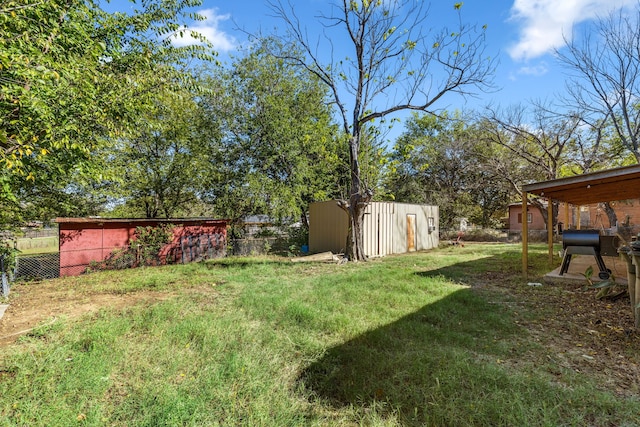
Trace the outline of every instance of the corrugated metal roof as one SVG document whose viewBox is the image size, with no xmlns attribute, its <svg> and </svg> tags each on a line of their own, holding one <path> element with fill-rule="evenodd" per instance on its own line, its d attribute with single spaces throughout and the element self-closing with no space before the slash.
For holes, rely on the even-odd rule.
<svg viewBox="0 0 640 427">
<path fill-rule="evenodd" d="M 169 223 L 182 222 L 223 222 L 228 223 L 229 219 L 221 219 L 197 217 L 191 218 L 114 218 L 92 217 L 72 218 L 60 217 L 55 219 L 55 223 L 94 223 L 98 222 L 103 223 L 124 223 L 147 222 Z"/>
</svg>

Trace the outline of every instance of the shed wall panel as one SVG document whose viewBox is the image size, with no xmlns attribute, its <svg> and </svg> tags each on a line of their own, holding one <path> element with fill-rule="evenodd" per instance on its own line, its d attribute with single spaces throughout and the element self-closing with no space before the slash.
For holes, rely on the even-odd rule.
<svg viewBox="0 0 640 427">
<path fill-rule="evenodd" d="M 309 211 L 309 249 L 311 253 L 317 253 L 329 251 L 337 254 L 344 252 L 347 237 L 348 227 L 348 217 L 346 212 L 339 207 L 335 201 L 311 203 Z"/>
<path fill-rule="evenodd" d="M 127 248 L 130 241 L 135 240 L 136 227 L 156 227 L 162 224 L 173 225 L 173 235 L 170 243 L 166 245 L 160 250 L 159 257 L 161 263 L 170 262 L 186 262 L 218 256 L 223 256 L 226 243 L 226 232 L 227 222 L 220 220 L 147 220 L 79 219 L 75 222 L 71 219 L 58 219 L 59 227 L 60 255 L 60 275 L 64 276 L 81 274 L 94 262 L 100 262 L 105 260 L 117 250 Z M 184 248 L 189 248 L 188 254 Z"/>
<path fill-rule="evenodd" d="M 370 257 L 385 256 L 393 253 L 393 232 L 391 227 L 395 210 L 393 203 L 385 202 L 372 202 L 367 207 L 365 211 L 364 228 L 364 250 L 366 255 Z"/>
<path fill-rule="evenodd" d="M 439 222 L 438 206 L 417 205 L 387 202 L 372 202 L 366 207 L 363 226 L 364 238 L 364 251 L 367 256 L 374 257 L 407 252 L 407 215 L 415 215 L 416 230 L 415 246 L 417 250 L 431 249 L 438 246 L 439 242 L 438 226 Z M 310 207 L 310 224 L 309 245 L 311 253 L 329 251 L 340 253 L 344 251 L 347 236 L 348 224 L 348 218 L 346 213 L 338 207 L 335 201 L 312 203 Z M 433 218 L 434 224 L 434 229 L 429 231 L 429 217 Z"/>
<path fill-rule="evenodd" d="M 422 250 L 431 249 L 438 246 L 439 242 L 438 223 L 439 223 L 438 210 L 437 206 L 418 205 L 410 204 L 395 203 L 395 214 L 390 228 L 393 234 L 393 245 L 392 253 L 403 253 L 407 252 L 410 246 L 408 240 L 408 227 L 407 216 L 412 216 L 415 220 L 415 250 Z M 429 230 L 429 217 L 433 218 L 434 226 L 434 230 Z"/>
</svg>

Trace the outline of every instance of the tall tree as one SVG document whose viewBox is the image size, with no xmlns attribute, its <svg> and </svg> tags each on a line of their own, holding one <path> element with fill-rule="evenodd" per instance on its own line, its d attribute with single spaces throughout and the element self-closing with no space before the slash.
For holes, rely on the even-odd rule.
<svg viewBox="0 0 640 427">
<path fill-rule="evenodd" d="M 54 191 L 60 198 L 73 192 L 72 183 L 65 180 L 71 171 L 78 170 L 86 174 L 91 163 L 91 152 L 135 126 L 135 120 L 151 103 L 149 84 L 141 84 L 141 79 L 159 78 L 154 71 L 161 64 L 173 69 L 171 81 L 177 84 L 189 84 L 190 80 L 184 70 L 190 58 L 213 59 L 209 45 L 174 47 L 170 40 L 185 19 L 202 19 L 188 10 L 200 3 L 196 0 L 182 0 L 132 1 L 132 13 L 108 13 L 100 9 L 98 3 L 84 0 L 14 1 L 0 0 L 0 161 L 3 165 L 2 175 L 8 178 L 4 181 L 15 183 L 9 188 L 17 198 L 18 191 L 28 188 Z"/>
<path fill-rule="evenodd" d="M 576 109 L 584 111 L 587 119 L 592 122 L 609 120 L 622 145 L 626 149 L 631 161 L 636 163 L 640 162 L 640 85 L 640 5 L 636 5 L 634 13 L 629 15 L 624 8 L 599 20 L 591 27 L 586 28 L 580 36 L 566 41 L 566 47 L 557 51 L 557 57 L 566 68 L 570 77 L 567 87 L 569 96 L 567 102 Z"/>
<path fill-rule="evenodd" d="M 460 113 L 451 115 L 444 113 L 439 116 L 414 114 L 406 124 L 406 130 L 398 139 L 390 155 L 387 184 L 389 192 L 398 199 L 409 202 L 439 205 L 440 211 L 440 222 L 443 229 L 453 228 L 458 218 L 465 217 L 482 226 L 495 226 L 495 216 L 498 212 L 502 213 L 509 201 L 510 191 L 503 177 L 489 165 L 499 154 L 497 147 L 485 144 L 479 134 L 478 126 L 472 122 L 464 119 Z"/>
<path fill-rule="evenodd" d="M 551 180 L 561 177 L 566 170 L 574 165 L 577 138 L 580 128 L 584 123 L 580 115 L 562 115 L 538 104 L 530 110 L 520 104 L 503 110 L 488 109 L 484 122 L 485 130 L 483 134 L 487 143 L 495 144 L 506 150 L 509 154 L 505 159 L 511 159 L 498 166 L 516 194 L 521 195 L 522 184 L 538 181 Z M 536 198 L 533 202 L 546 220 L 548 210 Z M 557 202 L 553 211 L 554 221 L 557 217 Z"/>
<path fill-rule="evenodd" d="M 610 120 L 605 119 L 589 121 L 591 118 L 580 113 L 561 112 L 543 103 L 532 103 L 530 109 L 520 104 L 503 110 L 489 108 L 481 126 L 486 130 L 482 134 L 485 142 L 500 146 L 509 153 L 500 163 L 494 162 L 494 167 L 510 184 L 515 194 L 521 195 L 521 188 L 523 184 L 560 178 L 598 170 L 615 165 L 623 165 L 624 150 Z M 612 224 L 616 223 L 615 211 L 605 202 L 602 206 Z M 543 217 L 547 220 L 548 210 L 537 198 L 532 202 L 540 211 Z M 553 207 L 553 224 L 557 222 L 557 201 Z"/>
<path fill-rule="evenodd" d="M 425 3 L 406 0 L 392 1 L 343 0 L 330 5 L 330 14 L 320 16 L 321 24 L 326 30 L 317 42 L 310 40 L 307 31 L 298 20 L 292 4 L 284 5 L 279 1 L 269 3 L 274 11 L 288 26 L 287 44 L 301 45 L 305 55 L 301 57 L 280 52 L 276 54 L 307 70 L 326 85 L 337 108 L 343 131 L 347 136 L 350 164 L 350 182 L 349 197 L 339 204 L 349 215 L 349 230 L 346 245 L 346 256 L 353 261 L 365 259 L 362 228 L 365 208 L 373 196 L 373 189 L 363 181 L 360 161 L 363 131 L 366 125 L 404 110 L 430 111 L 436 102 L 449 93 L 465 94 L 489 84 L 495 63 L 484 52 L 484 31 L 463 24 L 460 18 L 455 29 L 444 28 L 436 34 L 428 34 L 424 31 L 431 26 L 429 11 Z M 462 3 L 456 3 L 453 11 L 459 14 Z M 328 51 L 332 56 L 325 61 Z"/>
<path fill-rule="evenodd" d="M 155 102 L 136 121 L 136 128 L 124 134 L 100 152 L 105 159 L 105 171 L 112 184 L 105 189 L 118 204 L 112 214 L 151 218 L 195 215 L 194 206 L 203 207 L 199 196 L 206 190 L 203 177 L 209 165 L 209 154 L 217 148 L 219 130 L 215 126 L 215 122 L 209 121 L 205 110 L 198 100 L 199 94 L 186 89 L 176 90 L 170 87 L 163 87 L 155 96 Z"/>
<path fill-rule="evenodd" d="M 221 127 L 223 131 L 220 148 L 212 158 L 209 198 L 214 202 L 219 213 L 236 220 L 250 214 L 266 214 L 276 219 L 302 219 L 304 224 L 309 202 L 337 196 L 341 179 L 344 175 L 344 158 L 339 141 L 340 135 L 333 121 L 331 108 L 325 102 L 327 89 L 315 78 L 311 78 L 305 73 L 268 54 L 271 49 L 280 49 L 277 40 L 265 39 L 234 62 L 228 71 L 211 81 L 210 93 L 202 97 L 209 106 L 212 120 L 222 120 Z"/>
</svg>

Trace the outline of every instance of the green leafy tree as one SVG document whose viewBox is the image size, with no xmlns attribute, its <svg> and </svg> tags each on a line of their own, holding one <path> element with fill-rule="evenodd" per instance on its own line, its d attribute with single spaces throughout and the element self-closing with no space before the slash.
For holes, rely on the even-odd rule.
<svg viewBox="0 0 640 427">
<path fill-rule="evenodd" d="M 274 39 L 266 39 L 235 61 L 223 78 L 212 82 L 207 99 L 213 117 L 224 118 L 222 144 L 211 159 L 209 199 L 214 202 L 219 213 L 235 220 L 250 214 L 267 214 L 277 219 L 288 220 L 300 218 L 306 224 L 306 213 L 310 202 L 336 197 L 346 172 L 345 159 L 347 153 L 341 153 L 340 135 L 332 121 L 332 109 L 325 103 L 326 89 L 319 81 L 269 54 L 270 50 L 283 48 Z"/>
<path fill-rule="evenodd" d="M 510 193 L 507 184 L 496 170 L 491 167 L 491 161 L 499 155 L 496 149 L 485 144 L 479 136 L 479 129 L 475 123 L 466 121 L 458 112 L 451 117 L 445 113 L 439 116 L 414 114 L 406 124 L 406 130 L 398 139 L 391 152 L 387 178 L 387 190 L 395 199 L 414 203 L 438 205 L 440 213 L 440 224 L 443 229 L 454 228 L 458 218 L 465 217 L 482 226 L 496 226 L 496 217 L 503 213 L 509 201 Z"/>
<path fill-rule="evenodd" d="M 92 25 L 98 18 L 98 11 L 82 1 L 54 1 L 44 2 L 15 2 L 4 1 L 0 3 L 0 94 L 0 159 L 8 169 L 15 170 L 31 179 L 34 171 L 24 171 L 23 158 L 45 156 L 53 151 L 77 148 L 89 140 L 77 141 L 81 130 L 78 125 L 81 119 L 94 108 L 87 105 L 96 94 L 96 86 L 92 81 L 97 75 L 101 57 L 105 50 L 105 44 L 92 38 Z"/>
<path fill-rule="evenodd" d="M 493 60 L 484 54 L 484 27 L 479 31 L 460 22 L 455 29 L 444 28 L 435 34 L 427 34 L 426 30 L 439 18 L 429 16 L 426 3 L 406 0 L 394 1 L 353 1 L 343 0 L 329 5 L 330 14 L 320 15 L 321 24 L 327 29 L 317 41 L 309 40 L 307 29 L 302 26 L 291 3 L 286 8 L 281 1 L 270 2 L 272 9 L 287 25 L 286 45 L 301 45 L 305 56 L 274 52 L 279 56 L 301 67 L 325 84 L 337 109 L 349 154 L 350 181 L 348 198 L 343 199 L 340 206 L 349 214 L 349 230 L 346 245 L 346 254 L 349 259 L 356 261 L 365 259 L 362 228 L 365 208 L 374 196 L 373 187 L 363 180 L 361 157 L 363 130 L 374 122 L 382 120 L 404 110 L 433 111 L 438 100 L 450 93 L 465 94 L 489 86 L 494 66 Z M 453 11 L 459 15 L 462 3 L 456 3 Z M 343 48 L 350 52 L 342 55 Z"/>
<path fill-rule="evenodd" d="M 96 3 L 82 0 L 16 1 L 0 0 L 0 161 L 4 166 L 0 173 L 6 182 L 5 191 L 12 191 L 3 200 L 15 200 L 21 206 L 31 206 L 29 213 L 38 212 L 36 203 L 57 200 L 63 205 L 76 204 L 72 199 L 82 193 L 75 179 L 93 173 L 99 176 L 102 171 L 91 167 L 100 164 L 92 160 L 92 153 L 135 127 L 137 118 L 152 104 L 154 90 L 169 83 L 180 86 L 192 84 L 189 74 L 185 72 L 189 60 L 196 58 L 205 60 L 213 58 L 209 44 L 184 47 L 174 47 L 170 41 L 186 19 L 203 19 L 188 10 L 201 2 L 164 0 L 132 2 L 132 13 L 106 13 Z M 78 206 L 74 209 L 59 209 L 58 213 L 87 210 Z M 25 199 L 25 189 L 41 197 Z M 171 70 L 170 75 L 156 72 L 159 66 Z M 13 217 L 17 223 L 24 214 Z"/>
<path fill-rule="evenodd" d="M 155 96 L 155 101 L 136 121 L 136 129 L 123 134 L 102 152 L 108 177 L 112 184 L 108 187 L 108 193 L 116 205 L 109 215 L 154 218 L 184 216 L 201 216 L 207 212 L 199 196 L 205 190 L 203 176 L 209 165 L 208 157 L 213 148 L 208 143 L 215 140 L 215 131 L 198 99 L 199 95 L 185 89 L 180 91 L 165 88 Z M 193 207 L 201 208 L 200 212 Z"/>
</svg>

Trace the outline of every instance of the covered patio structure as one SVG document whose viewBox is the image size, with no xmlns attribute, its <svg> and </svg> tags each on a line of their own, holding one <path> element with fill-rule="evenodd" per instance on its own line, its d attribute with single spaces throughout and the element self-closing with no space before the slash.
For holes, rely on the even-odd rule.
<svg viewBox="0 0 640 427">
<path fill-rule="evenodd" d="M 565 202 L 566 205 L 582 206 L 597 203 L 636 199 L 640 199 L 640 165 L 632 165 L 591 173 L 524 185 L 522 189 L 522 206 L 523 218 L 527 218 L 527 214 L 529 195 L 536 195 L 547 199 L 547 233 L 549 261 L 549 266 L 553 265 L 553 201 Z M 522 238 L 522 271 L 524 276 L 528 276 L 528 226 L 527 221 L 523 221 Z M 632 304 L 635 308 L 637 303 L 635 295 L 637 293 L 640 301 L 640 292 L 635 292 L 635 288 L 640 288 L 640 283 L 628 283 Z M 636 313 L 636 327 L 639 327 L 640 313 Z M 631 263 L 626 271 L 632 271 Z M 640 265 L 635 267 L 640 271 Z"/>
</svg>

